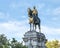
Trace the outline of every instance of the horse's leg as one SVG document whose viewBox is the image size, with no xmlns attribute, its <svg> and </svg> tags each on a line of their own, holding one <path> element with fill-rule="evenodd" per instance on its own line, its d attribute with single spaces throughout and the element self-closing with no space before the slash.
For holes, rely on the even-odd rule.
<svg viewBox="0 0 60 48">
<path fill-rule="evenodd" d="M 30 24 L 30 32 L 31 30 L 31 22 Z"/>
<path fill-rule="evenodd" d="M 34 22 L 33 24 L 33 31 L 34 29 Z"/>
<path fill-rule="evenodd" d="M 39 21 L 38 25 L 39 29 L 39 32 L 41 32 L 41 28 L 40 23 L 41 23 L 39 18 L 38 17 Z"/>
<path fill-rule="evenodd" d="M 38 24 L 39 30 L 40 33 L 41 31 L 40 24 Z"/>
<path fill-rule="evenodd" d="M 36 30 L 36 23 L 35 25 L 35 32 Z"/>
</svg>

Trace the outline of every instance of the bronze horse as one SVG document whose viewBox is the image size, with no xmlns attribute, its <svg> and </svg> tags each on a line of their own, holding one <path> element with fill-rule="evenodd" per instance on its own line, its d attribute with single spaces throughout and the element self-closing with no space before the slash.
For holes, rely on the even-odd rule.
<svg viewBox="0 0 60 48">
<path fill-rule="evenodd" d="M 31 24 L 33 24 L 33 30 L 37 31 L 36 30 L 36 25 L 38 25 L 39 29 L 39 33 L 40 31 L 40 20 L 38 16 L 37 17 L 38 13 L 37 15 L 33 15 L 32 12 L 32 11 L 29 7 L 28 9 L 28 14 L 29 18 L 30 30 L 31 32 Z"/>
</svg>

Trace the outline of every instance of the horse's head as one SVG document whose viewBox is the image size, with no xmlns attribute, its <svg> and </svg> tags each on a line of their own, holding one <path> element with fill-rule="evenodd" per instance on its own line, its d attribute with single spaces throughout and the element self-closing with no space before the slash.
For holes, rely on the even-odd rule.
<svg viewBox="0 0 60 48">
<path fill-rule="evenodd" d="M 32 11 L 29 7 L 28 9 L 28 16 L 31 17 L 32 17 Z"/>
<path fill-rule="evenodd" d="M 31 9 L 29 7 L 28 9 L 28 13 L 30 14 L 31 13 Z"/>
</svg>

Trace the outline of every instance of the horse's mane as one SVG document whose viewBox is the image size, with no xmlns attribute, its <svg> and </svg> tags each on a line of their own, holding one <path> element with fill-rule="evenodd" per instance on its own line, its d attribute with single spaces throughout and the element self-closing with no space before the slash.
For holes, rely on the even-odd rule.
<svg viewBox="0 0 60 48">
<path fill-rule="evenodd" d="M 32 10 L 30 8 L 28 13 L 31 17 L 32 15 Z"/>
</svg>

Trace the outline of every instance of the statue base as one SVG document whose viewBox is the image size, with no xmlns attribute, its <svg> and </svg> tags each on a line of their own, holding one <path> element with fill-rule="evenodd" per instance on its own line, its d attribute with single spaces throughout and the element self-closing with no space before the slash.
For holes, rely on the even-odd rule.
<svg viewBox="0 0 60 48">
<path fill-rule="evenodd" d="M 26 46 L 29 48 L 46 48 L 45 44 L 47 40 L 44 34 L 33 30 L 31 31 L 29 31 L 24 34 L 23 41 L 24 41 Z"/>
</svg>

